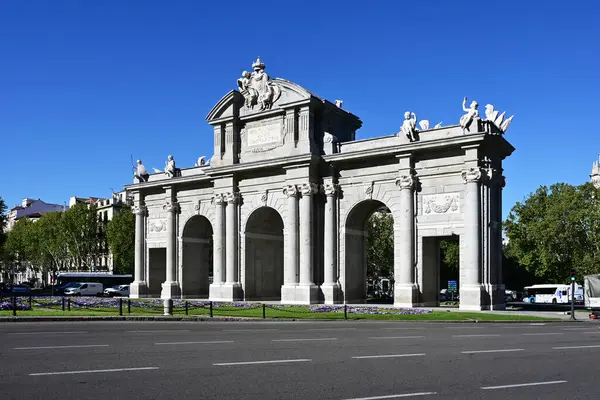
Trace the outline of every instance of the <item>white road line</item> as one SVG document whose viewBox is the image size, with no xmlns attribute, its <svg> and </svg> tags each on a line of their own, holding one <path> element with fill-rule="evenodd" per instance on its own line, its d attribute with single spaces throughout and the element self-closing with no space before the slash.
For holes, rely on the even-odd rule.
<svg viewBox="0 0 600 400">
<path fill-rule="evenodd" d="M 10 332 L 6 334 L 9 335 L 42 335 L 61 334 L 81 334 L 88 333 L 88 331 L 54 331 L 52 332 Z"/>
<path fill-rule="evenodd" d="M 539 332 L 537 333 L 523 333 L 520 335 L 527 336 L 543 336 L 560 335 L 564 335 L 564 333 L 562 332 Z"/>
<path fill-rule="evenodd" d="M 16 347 L 13 349 L 17 350 L 21 350 L 40 349 L 56 349 L 77 348 L 82 348 L 103 347 L 109 347 L 109 345 L 107 344 L 103 344 L 101 345 L 76 345 L 54 346 L 47 346 L 25 347 Z"/>
<path fill-rule="evenodd" d="M 389 337 L 369 337 L 369 339 L 412 339 L 423 338 L 426 336 L 393 336 Z"/>
<path fill-rule="evenodd" d="M 498 337 L 502 335 L 498 334 L 465 334 L 463 335 L 452 335 L 452 337 L 459 338 L 467 338 L 486 337 Z"/>
<path fill-rule="evenodd" d="M 130 333 L 162 333 L 181 332 L 189 332 L 189 330 L 184 330 L 180 329 L 172 330 L 164 329 L 166 330 L 130 330 L 125 332 Z"/>
<path fill-rule="evenodd" d="M 558 381 L 554 381 L 538 382 L 519 384 L 505 385 L 497 386 L 481 387 L 481 389 L 486 390 L 500 389 L 509 388 L 521 387 L 532 386 L 544 385 L 557 384 L 565 383 L 568 382 L 564 380 L 560 380 Z"/>
<path fill-rule="evenodd" d="M 420 327 L 391 327 L 387 328 L 382 328 L 385 330 L 423 330 L 426 328 Z"/>
<path fill-rule="evenodd" d="M 303 341 L 326 341 L 339 340 L 336 338 L 299 338 L 295 339 L 275 339 L 271 341 L 278 342 L 284 342 Z"/>
<path fill-rule="evenodd" d="M 349 327 L 343 328 L 338 328 L 332 327 L 334 328 L 310 328 L 306 330 L 309 331 L 328 331 L 332 330 L 339 331 L 351 330 L 355 330 L 358 328 L 347 328 Z"/>
<path fill-rule="evenodd" d="M 588 331 L 584 332 L 580 332 L 582 333 L 587 334 L 600 334 L 600 331 Z"/>
<path fill-rule="evenodd" d="M 445 329 L 485 329 L 488 327 L 480 326 L 446 326 Z"/>
<path fill-rule="evenodd" d="M 211 344 L 230 343 L 234 343 L 234 341 L 190 341 L 186 342 L 169 342 L 153 343 L 156 345 L 176 345 L 195 344 Z"/>
<path fill-rule="evenodd" d="M 55 372 L 39 373 L 34 373 L 28 375 L 30 376 L 34 376 L 57 375 L 76 374 L 95 373 L 99 373 L 118 372 L 129 371 L 152 370 L 158 370 L 158 367 L 141 367 L 137 368 L 130 368 L 112 369 L 92 370 L 70 371 Z"/>
<path fill-rule="evenodd" d="M 524 351 L 524 349 L 497 349 L 495 350 L 482 350 L 466 351 L 462 351 L 463 354 L 470 354 L 485 353 L 504 352 L 511 352 Z"/>
<path fill-rule="evenodd" d="M 558 347 L 554 347 L 552 348 L 556 350 L 565 349 L 577 349 L 596 348 L 600 348 L 600 345 L 583 345 L 581 346 L 566 346 Z"/>
<path fill-rule="evenodd" d="M 531 323 L 528 325 L 533 326 L 544 326 L 547 324 L 545 323 Z"/>
<path fill-rule="evenodd" d="M 224 366 L 245 365 L 263 364 L 282 363 L 305 362 L 309 362 L 313 360 L 309 359 L 289 359 L 287 360 L 280 360 L 258 361 L 241 362 L 219 363 L 213 363 L 214 366 Z"/>
<path fill-rule="evenodd" d="M 279 329 L 225 329 L 221 331 L 224 332 L 252 332 L 271 331 L 279 331 Z"/>
<path fill-rule="evenodd" d="M 381 358 L 386 358 L 405 357 L 409 357 L 424 356 L 427 354 L 423 353 L 416 353 L 414 354 L 404 354 L 384 355 L 363 356 L 355 356 L 351 358 L 356 359 L 362 359 Z"/>
<path fill-rule="evenodd" d="M 564 328 L 561 330 L 568 331 L 581 331 L 585 330 L 589 331 L 591 329 L 589 328 Z"/>
<path fill-rule="evenodd" d="M 367 397 L 359 398 L 345 399 L 348 400 L 376 400 L 387 399 L 402 398 L 413 397 L 422 396 L 435 395 L 438 393 L 436 392 L 422 392 L 418 393 L 411 393 L 392 395 L 383 396 Z"/>
</svg>

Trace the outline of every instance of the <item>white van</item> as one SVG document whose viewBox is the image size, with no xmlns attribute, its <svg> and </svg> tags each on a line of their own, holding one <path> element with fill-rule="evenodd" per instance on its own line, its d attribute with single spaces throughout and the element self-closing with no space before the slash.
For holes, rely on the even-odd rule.
<svg viewBox="0 0 600 400">
<path fill-rule="evenodd" d="M 71 286 L 64 290 L 65 295 L 69 295 L 74 296 L 72 295 L 95 296 L 101 296 L 103 292 L 103 284 L 99 283 L 87 282 L 82 283 L 76 283 L 72 286 Z"/>
</svg>

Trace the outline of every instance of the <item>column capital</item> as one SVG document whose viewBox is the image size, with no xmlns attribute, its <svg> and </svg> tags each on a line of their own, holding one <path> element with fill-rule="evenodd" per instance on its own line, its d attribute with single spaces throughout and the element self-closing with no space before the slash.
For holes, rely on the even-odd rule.
<svg viewBox="0 0 600 400">
<path fill-rule="evenodd" d="M 318 193 L 318 185 L 313 183 L 308 182 L 310 183 L 305 183 L 301 185 L 300 190 L 302 195 L 305 196 L 310 196 L 315 194 Z"/>
<path fill-rule="evenodd" d="M 323 185 L 322 184 L 323 193 L 328 197 L 333 197 L 337 195 L 339 191 L 340 187 L 338 184 L 331 183 L 327 183 Z"/>
<path fill-rule="evenodd" d="M 226 200 L 225 199 L 225 195 L 221 193 L 215 193 L 211 198 L 211 203 L 217 205 L 221 205 L 225 204 Z"/>
<path fill-rule="evenodd" d="M 236 191 L 234 192 L 228 192 L 224 195 L 225 199 L 225 201 L 229 204 L 236 204 L 239 202 L 240 198 L 240 193 Z"/>
<path fill-rule="evenodd" d="M 283 187 L 283 194 L 288 197 L 297 197 L 299 192 L 297 186 L 295 185 L 287 185 Z"/>
<path fill-rule="evenodd" d="M 416 181 L 413 174 L 405 174 L 396 179 L 396 186 L 400 188 L 401 190 L 406 189 L 414 189 L 416 182 Z"/>
<path fill-rule="evenodd" d="M 131 209 L 132 213 L 136 215 L 147 216 L 147 207 L 142 205 L 134 205 Z"/>
<path fill-rule="evenodd" d="M 178 202 L 176 201 L 167 201 L 163 206 L 163 210 L 170 212 L 176 213 L 180 212 L 180 206 Z"/>
<path fill-rule="evenodd" d="M 471 182 L 478 183 L 481 179 L 483 174 L 481 168 L 477 167 L 473 168 L 470 168 L 462 171 L 461 174 L 464 183 L 473 183 Z"/>
</svg>

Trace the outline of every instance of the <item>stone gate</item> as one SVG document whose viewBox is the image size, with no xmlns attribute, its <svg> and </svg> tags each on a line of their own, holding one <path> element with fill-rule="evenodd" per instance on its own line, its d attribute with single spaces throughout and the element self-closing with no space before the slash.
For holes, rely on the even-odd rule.
<svg viewBox="0 0 600 400">
<path fill-rule="evenodd" d="M 385 205 L 394 219 L 394 305 L 399 306 L 433 306 L 439 304 L 439 240 L 451 237 L 460 242 L 460 306 L 461 310 L 504 309 L 504 287 L 502 280 L 501 229 L 503 176 L 502 161 L 515 150 L 502 136 L 511 121 L 487 104 L 484 118 L 480 116 L 477 103 L 463 104 L 464 114 L 457 125 L 429 127 L 428 121 L 418 122 L 414 113 L 405 112 L 399 134 L 356 141 L 356 131 L 363 125 L 359 118 L 344 109 L 341 101 L 330 102 L 289 81 L 269 78 L 259 58 L 238 81 L 238 90 L 229 91 L 208 114 L 207 121 L 214 129 L 214 155 L 206 165 L 201 158 L 195 167 L 178 169 L 170 156 L 164 173 L 147 174 L 140 160 L 134 183 L 125 187 L 133 195 L 136 218 L 135 280 L 131 286 L 131 297 L 158 296 L 165 298 L 207 298 L 218 301 L 253 300 L 277 300 L 284 304 L 359 303 L 366 299 L 366 267 L 365 224 L 370 215 Z"/>
</svg>

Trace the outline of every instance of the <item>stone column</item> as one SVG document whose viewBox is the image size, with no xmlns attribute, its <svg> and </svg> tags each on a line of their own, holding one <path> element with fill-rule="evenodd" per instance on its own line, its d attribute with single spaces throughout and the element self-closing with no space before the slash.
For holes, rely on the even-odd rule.
<svg viewBox="0 0 600 400">
<path fill-rule="evenodd" d="M 282 287 L 281 298 L 281 303 L 294 303 L 295 299 L 296 287 L 298 283 L 298 262 L 299 258 L 298 227 L 298 190 L 296 185 L 288 185 L 283 188 L 284 195 L 287 196 L 287 211 L 285 233 L 285 249 L 284 272 L 284 282 Z"/>
<path fill-rule="evenodd" d="M 399 199 L 400 201 L 400 212 L 394 224 L 398 232 L 393 235 L 398 239 L 398 243 L 395 243 L 394 266 L 395 285 L 394 286 L 394 305 L 398 307 L 412 307 L 416 305 L 418 292 L 414 274 L 415 259 L 414 252 L 414 194 L 415 180 L 412 174 L 401 175 L 395 182 L 400 191 Z"/>
<path fill-rule="evenodd" d="M 213 281 L 209 288 L 209 300 L 222 300 L 221 288 L 224 281 L 225 255 L 225 199 L 223 194 L 216 194 L 211 198 L 215 208 L 215 213 L 213 239 Z"/>
<path fill-rule="evenodd" d="M 163 209 L 167 212 L 166 241 L 166 279 L 162 286 L 161 298 L 166 299 L 170 299 L 181 294 L 179 285 L 176 278 L 177 260 L 177 231 L 176 227 L 177 221 L 177 215 L 180 210 L 179 203 L 175 201 L 169 201 L 163 205 Z"/>
<path fill-rule="evenodd" d="M 223 285 L 223 297 L 229 301 L 234 301 L 242 298 L 241 287 L 238 277 L 238 258 L 239 254 L 238 243 L 239 233 L 237 220 L 238 216 L 239 192 L 229 192 L 224 196 L 227 203 L 225 212 L 226 218 L 226 234 L 225 259 L 226 267 L 225 282 Z"/>
<path fill-rule="evenodd" d="M 297 299 L 306 304 L 316 303 L 318 299 L 318 289 L 313 280 L 314 254 L 313 231 L 313 195 L 317 193 L 317 185 L 313 183 L 304 183 L 300 188 L 302 196 L 299 203 L 299 239 L 300 243 L 299 254 L 299 283 L 298 287 L 299 291 Z"/>
<path fill-rule="evenodd" d="M 337 204 L 337 197 L 339 186 L 333 183 L 327 183 L 323 185 L 323 191 L 326 197 L 324 221 L 324 281 L 321 287 L 324 294 L 325 304 L 335 304 L 341 302 L 341 291 L 338 279 L 338 245 Z"/>
<path fill-rule="evenodd" d="M 469 310 L 481 310 L 483 302 L 481 279 L 481 233 L 480 210 L 480 181 L 482 176 L 482 172 L 480 168 L 470 168 L 462 172 L 462 177 L 465 184 L 464 224 L 464 240 L 462 256 L 460 268 L 461 283 L 459 291 L 460 293 L 460 309 Z"/>
<path fill-rule="evenodd" d="M 145 296 L 147 293 L 147 284 L 145 274 L 145 218 L 147 215 L 147 208 L 142 205 L 135 205 L 132 210 L 136 217 L 135 228 L 135 259 L 134 282 L 131 283 L 130 288 L 130 298 L 139 298 Z"/>
</svg>

